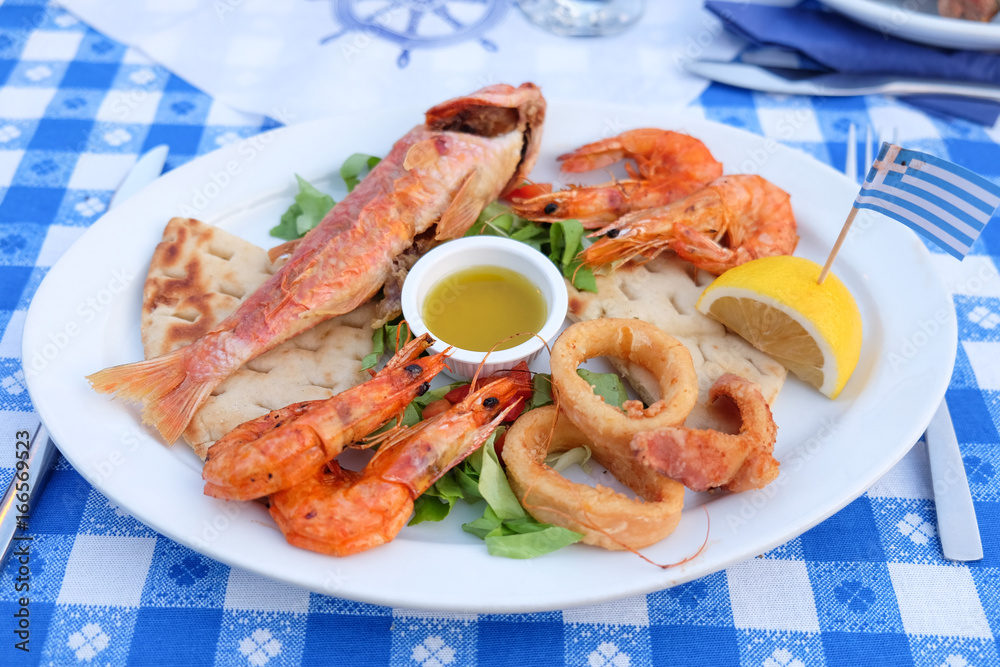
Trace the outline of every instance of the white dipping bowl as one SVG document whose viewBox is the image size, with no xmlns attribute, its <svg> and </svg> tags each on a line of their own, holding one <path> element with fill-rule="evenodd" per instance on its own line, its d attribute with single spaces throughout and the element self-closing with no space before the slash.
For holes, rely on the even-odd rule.
<svg viewBox="0 0 1000 667">
<path fill-rule="evenodd" d="M 519 273 L 540 290 L 547 308 L 547 317 L 538 335 L 512 348 L 491 352 L 484 364 L 487 353 L 467 350 L 455 347 L 447 363 L 449 368 L 445 373 L 456 380 L 469 380 L 481 366 L 480 377 L 498 370 L 509 370 L 522 361 L 530 362 L 537 357 L 544 345 L 556 337 L 566 316 L 568 301 L 567 290 L 561 273 L 547 257 L 529 246 L 517 241 L 495 236 L 476 236 L 449 241 L 426 253 L 410 270 L 403 284 L 401 299 L 403 315 L 415 335 L 430 333 L 422 317 L 423 306 L 429 292 L 441 280 L 458 271 L 481 266 L 493 266 L 502 267 Z M 442 352 L 450 346 L 448 341 L 436 340 L 429 351 Z"/>
</svg>

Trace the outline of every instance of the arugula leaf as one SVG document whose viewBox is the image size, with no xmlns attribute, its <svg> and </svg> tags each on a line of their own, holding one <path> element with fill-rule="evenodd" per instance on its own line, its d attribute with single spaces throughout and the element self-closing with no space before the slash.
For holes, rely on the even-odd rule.
<svg viewBox="0 0 1000 667">
<path fill-rule="evenodd" d="M 522 220 L 507 207 L 498 201 L 493 201 L 484 208 L 477 219 L 463 236 L 471 236 L 488 235 L 497 236 L 510 236 L 509 232 L 515 226 L 515 222 Z"/>
<path fill-rule="evenodd" d="M 303 235 L 315 227 L 332 208 L 335 204 L 333 198 L 320 192 L 307 181 L 296 175 L 300 190 L 294 199 L 301 211 L 296 220 L 296 229 L 299 235 Z"/>
<path fill-rule="evenodd" d="M 440 497 L 456 499 L 463 497 L 463 492 L 457 481 L 453 478 L 449 476 L 445 476 L 438 480 L 433 487 Z"/>
<path fill-rule="evenodd" d="M 614 373 L 597 373 L 584 369 L 578 369 L 578 373 L 593 389 L 595 394 L 602 397 L 606 403 L 620 408 L 628 398 L 626 390 L 620 377 Z M 553 403 L 551 392 L 552 385 L 550 374 L 536 373 L 533 379 L 533 395 L 528 409 L 532 409 Z"/>
<path fill-rule="evenodd" d="M 573 284 L 577 289 L 596 292 L 596 281 L 592 271 L 581 263 L 577 258 L 583 248 L 584 228 L 578 220 L 571 220 L 549 223 L 532 222 L 516 215 L 510 208 L 498 201 L 494 201 L 485 207 L 475 223 L 470 227 L 465 236 L 487 235 L 507 237 L 524 243 L 545 254 Z"/>
<path fill-rule="evenodd" d="M 372 339 L 373 348 L 371 353 L 363 357 L 361 370 L 367 370 L 375 367 L 387 348 L 395 350 L 397 340 L 401 343 L 406 341 L 409 336 L 409 330 L 404 320 L 396 324 L 387 324 L 373 331 Z"/>
<path fill-rule="evenodd" d="M 567 220 L 550 224 L 550 244 L 551 250 L 549 258 L 560 267 L 565 267 L 575 258 L 577 249 L 581 244 L 583 236 L 583 225 L 577 220 Z"/>
<path fill-rule="evenodd" d="M 364 171 L 373 169 L 381 160 L 381 158 L 361 153 L 355 153 L 348 158 L 341 167 L 340 174 L 346 185 L 349 193 L 357 186 L 361 179 L 360 175 Z"/>
<path fill-rule="evenodd" d="M 582 224 L 577 220 L 566 220 L 551 223 L 549 237 L 550 246 L 548 256 L 561 269 L 564 276 L 578 289 L 597 293 L 596 279 L 591 269 L 583 264 L 577 257 L 583 248 L 582 243 L 584 232 Z"/>
<path fill-rule="evenodd" d="M 296 174 L 299 190 L 294 202 L 281 217 L 278 225 L 270 230 L 270 235 L 289 241 L 299 238 L 318 225 L 336 203 L 330 196 L 322 193 L 307 181 Z M 382 159 L 378 157 L 357 153 L 347 158 L 340 168 L 340 174 L 350 193 L 360 181 L 362 172 L 372 170 Z"/>
<path fill-rule="evenodd" d="M 552 383 L 550 374 L 540 373 L 536 373 L 532 380 L 533 394 L 529 409 L 545 406 L 553 403 L 552 394 Z"/>
<path fill-rule="evenodd" d="M 272 228 L 269 232 L 270 235 L 284 240 L 289 241 L 299 238 L 297 230 L 296 221 L 301 213 L 301 209 L 297 204 L 293 203 L 281 217 L 278 225 Z"/>
<path fill-rule="evenodd" d="M 613 373 L 595 373 L 585 369 L 578 369 L 578 373 L 593 389 L 595 394 L 602 397 L 606 404 L 621 408 L 623 403 L 628 399 L 627 393 L 620 377 Z"/>
<path fill-rule="evenodd" d="M 578 258 L 569 264 L 563 267 L 563 276 L 569 279 L 576 289 L 583 291 L 587 291 L 597 293 L 596 277 L 591 269 L 583 264 Z"/>
<path fill-rule="evenodd" d="M 511 234 L 511 238 L 532 245 L 536 243 L 539 247 L 543 241 L 539 237 L 545 236 L 545 231 L 539 224 L 531 224 L 523 227 Z"/>
<path fill-rule="evenodd" d="M 301 237 L 317 225 L 335 204 L 333 198 L 321 192 L 296 173 L 299 190 L 295 197 L 294 202 L 281 217 L 279 224 L 270 230 L 270 235 L 287 240 L 293 240 Z"/>
</svg>

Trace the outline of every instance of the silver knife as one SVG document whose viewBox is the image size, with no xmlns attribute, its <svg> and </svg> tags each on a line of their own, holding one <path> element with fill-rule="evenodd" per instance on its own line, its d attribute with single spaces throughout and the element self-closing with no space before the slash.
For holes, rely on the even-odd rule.
<svg viewBox="0 0 1000 667">
<path fill-rule="evenodd" d="M 9 556 L 23 542 L 29 542 L 34 538 L 23 534 L 17 535 L 19 529 L 30 528 L 30 504 L 43 486 L 55 455 L 55 449 L 43 425 L 39 424 L 34 433 L 29 435 L 27 431 L 16 432 L 17 439 L 15 456 L 19 456 L 23 450 L 26 454 L 26 458 L 16 458 L 18 463 L 24 460 L 24 465 L 19 469 L 15 467 L 15 474 L 0 502 L 0 542 L 3 546 L 0 562 L 0 570 Z"/>
<path fill-rule="evenodd" d="M 941 402 L 925 433 L 934 490 L 938 530 L 943 553 L 946 559 L 960 561 L 974 561 L 983 559 L 983 551 L 974 507 L 959 446 L 946 401 Z"/>
<path fill-rule="evenodd" d="M 35 432 L 26 443 L 27 456 L 21 469 L 15 468 L 15 475 L 0 502 L 0 571 L 18 543 L 33 538 L 22 533 L 25 525 L 30 532 L 30 512 L 43 487 L 52 463 L 55 458 L 56 447 L 44 426 L 40 423 Z M 167 145 L 160 145 L 148 151 L 139 158 L 116 190 L 108 207 L 114 207 L 156 179 L 162 172 L 169 149 Z"/>
<path fill-rule="evenodd" d="M 913 78 L 900 78 L 891 76 L 843 74 L 760 66 L 748 63 L 695 60 L 684 65 L 688 71 L 712 80 L 743 88 L 775 93 L 826 96 L 847 96 L 877 94 L 899 95 L 922 94 L 936 94 L 966 97 L 1000 102 L 1000 86 L 977 83 L 961 83 L 944 80 Z"/>
</svg>

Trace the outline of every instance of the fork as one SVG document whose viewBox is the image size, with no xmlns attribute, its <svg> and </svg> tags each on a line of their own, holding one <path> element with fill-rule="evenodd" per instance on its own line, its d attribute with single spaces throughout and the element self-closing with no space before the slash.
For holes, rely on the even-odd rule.
<svg viewBox="0 0 1000 667">
<path fill-rule="evenodd" d="M 975 511 L 957 439 L 946 401 L 942 399 L 925 432 L 936 511 L 938 530 L 943 554 L 948 560 L 963 561 L 974 561 L 983 559 L 982 545 Z M 854 181 L 858 181 L 856 126 L 851 122 L 848 132 L 844 173 Z M 874 147 L 871 124 L 866 127 L 864 154 L 865 174 L 873 162 Z M 891 143 L 898 144 L 898 128 L 893 127 Z"/>
</svg>

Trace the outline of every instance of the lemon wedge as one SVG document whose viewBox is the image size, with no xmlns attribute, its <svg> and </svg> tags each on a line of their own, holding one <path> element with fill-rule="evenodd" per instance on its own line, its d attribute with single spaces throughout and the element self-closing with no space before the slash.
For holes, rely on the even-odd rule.
<svg viewBox="0 0 1000 667">
<path fill-rule="evenodd" d="M 858 362 L 862 338 L 862 323 L 860 313 L 854 298 L 840 280 L 831 273 L 820 286 L 816 283 L 821 266 L 807 259 L 790 256 L 773 256 L 754 260 L 724 272 L 706 288 L 695 306 L 702 313 L 714 317 L 760 350 L 770 355 L 797 376 L 831 398 L 837 398 Z"/>
</svg>

